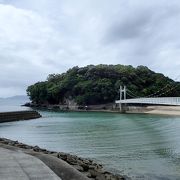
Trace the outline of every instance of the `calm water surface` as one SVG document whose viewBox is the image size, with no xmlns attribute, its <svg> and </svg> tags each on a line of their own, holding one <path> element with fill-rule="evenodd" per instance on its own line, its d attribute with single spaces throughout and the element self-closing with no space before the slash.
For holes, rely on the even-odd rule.
<svg viewBox="0 0 180 180">
<path fill-rule="evenodd" d="M 43 117 L 35 120 L 23 121 L 0 124 L 0 137 L 4 137 L 23 142 L 28 144 L 35 145 L 52 150 L 67 152 L 78 155 L 82 157 L 86 157 L 94 159 L 98 162 L 103 163 L 106 168 L 114 172 L 127 175 L 133 179 L 180 179 L 180 117 L 148 115 L 123 115 L 116 113 L 94 113 L 84 112 L 80 113 L 76 112 L 67 113 L 57 112 L 40 111 Z"/>
</svg>

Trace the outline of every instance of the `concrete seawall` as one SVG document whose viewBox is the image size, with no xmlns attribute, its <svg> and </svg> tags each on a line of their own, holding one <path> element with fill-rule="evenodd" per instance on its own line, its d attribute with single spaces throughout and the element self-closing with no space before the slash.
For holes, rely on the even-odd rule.
<svg viewBox="0 0 180 180">
<path fill-rule="evenodd" d="M 78 157 L 74 155 L 69 155 L 71 154 L 61 152 L 49 151 L 45 149 L 42 149 L 37 146 L 32 146 L 7 139 L 3 138 L 0 138 L 0 148 L 3 148 L 20 152 L 20 151 L 27 154 L 31 155 L 39 159 L 45 164 L 57 175 L 64 180 L 89 180 L 87 179 L 94 180 L 130 180 L 130 178 L 116 174 L 116 175 L 106 171 L 101 164 L 98 164 L 92 160 Z"/>
<path fill-rule="evenodd" d="M 0 123 L 7 122 L 17 121 L 22 120 L 26 120 L 39 118 L 42 116 L 36 111 L 17 111 L 13 112 L 0 112 Z"/>
</svg>

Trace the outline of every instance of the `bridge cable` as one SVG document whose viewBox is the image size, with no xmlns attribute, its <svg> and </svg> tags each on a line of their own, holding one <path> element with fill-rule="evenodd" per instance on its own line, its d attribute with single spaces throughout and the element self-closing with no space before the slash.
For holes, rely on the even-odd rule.
<svg viewBox="0 0 180 180">
<path fill-rule="evenodd" d="M 127 92 L 126 92 L 128 96 L 130 96 L 132 98 L 139 98 L 136 96 L 134 96 L 130 94 Z"/>
<path fill-rule="evenodd" d="M 156 97 L 160 96 L 167 93 L 172 90 L 176 88 L 176 87 L 180 85 L 180 84 L 175 85 L 175 87 L 172 87 L 165 92 L 161 93 L 160 92 L 164 90 L 173 83 L 175 83 L 173 82 L 177 83 L 179 82 L 175 82 L 180 78 L 180 73 L 173 81 L 167 84 L 162 88 L 154 93 L 151 94 L 147 96 L 144 96 L 143 98 Z M 128 91 L 127 94 L 131 97 L 136 98 L 140 98 L 142 97 L 138 96 L 134 93 L 128 89 L 127 90 Z M 142 81 L 142 79 L 138 77 L 141 81 Z M 159 93 L 161 94 L 158 94 Z"/>
<path fill-rule="evenodd" d="M 169 84 L 166 84 L 167 85 L 162 88 L 156 92 L 145 97 L 152 97 L 152 96 L 156 95 L 157 98 L 159 92 L 161 92 L 163 90 L 166 89 L 168 86 L 170 86 L 171 84 L 175 82 L 177 83 L 176 81 L 179 79 L 180 75 L 179 75 L 173 80 L 174 81 L 169 83 Z M 160 94 L 159 95 L 166 94 L 164 92 Z M 168 91 L 168 92 L 170 92 Z M 177 86 L 177 85 L 176 85 Z M 157 94 L 157 95 L 156 95 Z"/>
<path fill-rule="evenodd" d="M 138 96 L 128 89 L 127 90 L 131 95 L 132 96 L 136 98 L 139 98 L 141 96 Z"/>
<path fill-rule="evenodd" d="M 178 86 L 180 85 L 180 84 L 175 85 L 174 87 L 172 87 L 165 92 L 162 93 L 157 96 L 156 97 L 160 96 L 169 92 L 174 89 Z"/>
</svg>

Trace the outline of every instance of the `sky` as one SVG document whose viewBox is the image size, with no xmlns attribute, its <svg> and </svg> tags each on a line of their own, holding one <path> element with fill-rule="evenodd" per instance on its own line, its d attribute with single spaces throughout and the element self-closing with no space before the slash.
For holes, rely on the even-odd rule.
<svg viewBox="0 0 180 180">
<path fill-rule="evenodd" d="M 180 0 L 175 0 L 171 1 L 167 0 L 153 0 L 149 1 L 145 0 L 0 0 L 0 97 L 6 97 L 26 94 L 26 88 L 33 83 L 46 80 L 48 74 L 61 73 L 74 66 L 82 67 L 91 64 L 121 64 L 137 66 L 144 65 L 157 72 L 163 73 L 171 78 L 175 79 L 180 73 Z"/>
</svg>

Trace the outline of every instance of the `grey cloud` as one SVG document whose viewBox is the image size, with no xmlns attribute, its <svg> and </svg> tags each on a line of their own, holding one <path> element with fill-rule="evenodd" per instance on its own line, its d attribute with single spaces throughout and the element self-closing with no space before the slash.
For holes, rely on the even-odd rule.
<svg viewBox="0 0 180 180">
<path fill-rule="evenodd" d="M 152 15 L 148 12 L 144 13 L 132 14 L 130 17 L 123 19 L 123 21 L 119 23 L 119 22 L 114 23 L 109 29 L 107 34 L 108 42 L 108 43 L 114 41 L 112 42 L 116 42 L 125 39 L 136 39 L 140 37 L 145 33 L 147 33 L 148 25 L 150 24 L 151 18 Z"/>
<path fill-rule="evenodd" d="M 145 39 L 150 38 L 160 31 L 161 33 L 165 33 L 162 25 L 166 24 L 167 26 L 164 28 L 169 28 L 169 23 L 171 23 L 175 18 L 178 23 L 177 18 L 180 14 L 180 5 L 174 5 L 174 6 L 166 4 L 164 6 L 160 5 L 157 2 L 153 8 L 149 8 L 146 6 L 141 6 L 132 10 L 131 8 L 129 9 L 126 7 L 127 8 L 124 16 L 124 11 L 123 13 L 119 13 L 119 15 L 116 20 L 112 23 L 111 22 L 110 27 L 107 28 L 107 32 L 104 38 L 104 40 L 108 43 L 114 43 L 119 42 L 123 40 L 131 40 L 136 39 L 138 42 L 138 38 Z"/>
</svg>

